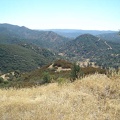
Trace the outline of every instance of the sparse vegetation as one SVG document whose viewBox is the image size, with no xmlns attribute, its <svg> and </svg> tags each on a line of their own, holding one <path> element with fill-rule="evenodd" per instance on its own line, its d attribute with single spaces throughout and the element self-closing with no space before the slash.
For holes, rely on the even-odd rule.
<svg viewBox="0 0 120 120">
<path fill-rule="evenodd" d="M 47 31 L 41 31 L 31 30 L 27 28 L 23 27 L 15 26 L 7 24 L 0 24 L 0 89 L 0 120 L 120 120 L 120 69 L 119 71 L 120 64 L 120 53 L 119 55 L 120 48 L 120 44 L 105 41 L 99 38 L 89 34 L 86 34 L 79 36 L 74 40 L 62 37 L 53 32 Z M 67 61 L 61 59 L 66 59 L 73 62 L 78 61 L 78 63 L 83 60 L 89 64 L 80 66 Z M 110 67 L 114 67 L 114 69 L 107 69 Z M 47 65 L 49 62 L 53 62 L 51 64 Z M 55 61 L 53 60 L 58 59 Z"/>
<path fill-rule="evenodd" d="M 15 119 L 21 120 L 19 119 L 26 120 L 50 120 L 48 119 L 57 120 L 62 120 L 60 119 L 67 120 L 80 120 L 84 119 L 88 120 L 92 120 L 96 119 L 101 120 L 119 120 L 120 116 L 120 100 L 119 102 L 120 96 L 120 77 L 119 75 L 109 78 L 105 75 L 99 74 L 93 74 L 95 75 L 90 75 L 80 80 L 78 80 L 72 83 L 68 83 L 62 87 L 60 86 L 56 83 L 52 83 L 44 86 L 28 88 L 18 89 L 11 88 L 9 89 L 4 89 L 0 90 L 0 102 L 3 104 L 0 104 L 0 119 L 3 120 L 17 120 Z M 64 79 L 60 79 L 61 82 Z"/>
<path fill-rule="evenodd" d="M 60 61 L 61 61 L 62 67 L 59 67 L 59 64 L 53 67 L 54 63 L 52 63 L 46 66 L 44 66 L 41 68 L 37 69 L 34 71 L 29 72 L 25 73 L 21 73 L 21 72 L 17 70 L 13 73 L 9 73 L 5 75 L 8 84 L 0 84 L 0 87 L 3 88 L 8 88 L 12 87 L 19 88 L 31 87 L 45 84 L 46 83 L 57 83 L 55 82 L 61 83 L 67 80 L 67 82 L 72 82 L 76 80 L 76 79 L 80 79 L 88 75 L 98 73 L 103 74 L 107 74 L 106 70 L 104 69 L 91 67 L 87 67 L 83 68 L 78 66 L 79 65 L 73 64 L 72 63 L 62 60 L 57 60 Z M 71 68 L 66 68 L 65 69 L 64 64 L 66 67 L 66 64 L 70 64 Z M 61 78 L 63 79 L 65 80 L 61 80 Z M 55 61 L 56 64 L 57 61 Z M 64 68 L 62 68 L 63 66 Z M 61 62 L 58 62 L 59 63 Z"/>
<path fill-rule="evenodd" d="M 63 78 L 58 78 L 58 80 L 57 81 L 59 86 L 60 86 L 64 85 L 68 83 L 68 80 L 67 80 Z"/>
</svg>

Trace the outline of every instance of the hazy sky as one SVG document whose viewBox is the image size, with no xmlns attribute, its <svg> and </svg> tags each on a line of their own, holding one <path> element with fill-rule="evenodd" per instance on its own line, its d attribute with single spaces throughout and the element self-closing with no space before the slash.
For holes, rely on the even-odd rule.
<svg viewBox="0 0 120 120">
<path fill-rule="evenodd" d="M 8 23 L 23 26 L 25 26 L 32 29 L 54 29 L 58 28 L 63 29 L 72 29 L 101 30 L 116 30 L 120 29 L 120 0 L 0 0 L 0 23 Z"/>
</svg>

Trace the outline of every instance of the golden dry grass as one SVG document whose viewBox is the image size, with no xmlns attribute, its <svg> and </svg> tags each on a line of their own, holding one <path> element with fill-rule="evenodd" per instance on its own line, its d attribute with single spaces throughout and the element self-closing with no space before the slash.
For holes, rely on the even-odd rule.
<svg viewBox="0 0 120 120">
<path fill-rule="evenodd" d="M 34 88 L 26 88 L 17 90 L 12 88 L 8 90 L 0 90 L 0 120 L 120 120 L 120 76 L 109 78 L 105 75 L 95 74 L 96 75 L 91 75 L 82 79 L 83 80 L 78 80 L 73 83 L 70 83 L 60 86 L 56 83 Z"/>
</svg>

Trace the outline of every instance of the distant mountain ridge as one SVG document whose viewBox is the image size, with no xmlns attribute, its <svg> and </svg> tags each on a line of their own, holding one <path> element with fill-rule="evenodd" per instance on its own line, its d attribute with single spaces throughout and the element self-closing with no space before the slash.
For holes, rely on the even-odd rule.
<svg viewBox="0 0 120 120">
<path fill-rule="evenodd" d="M 11 43 L 12 43 L 13 38 L 16 39 L 16 43 L 17 41 L 20 42 L 27 42 L 35 44 L 40 46 L 44 48 L 54 49 L 55 48 L 59 45 L 57 44 L 61 44 L 64 43 L 64 42 L 69 40 L 70 39 L 61 36 L 51 31 L 44 31 L 32 30 L 27 28 L 23 26 L 21 27 L 16 25 L 4 24 L 0 24 L 0 43 L 5 43 L 3 42 L 8 43 L 6 42 Z M 7 41 L 5 41 L 5 39 L 6 37 Z"/>
<path fill-rule="evenodd" d="M 45 31 L 39 31 L 31 30 L 23 26 L 21 27 L 16 25 L 4 24 L 0 24 L 0 71 L 5 72 L 17 70 L 24 71 L 29 71 L 47 64 L 56 58 L 54 53 L 46 49 L 54 49 L 57 45 L 62 43 L 65 39 L 67 40 L 69 40 L 65 38 L 60 36 L 53 32 L 49 31 L 43 32 Z"/>
<path fill-rule="evenodd" d="M 74 29 L 49 29 L 49 30 L 54 32 L 62 36 L 70 38 L 75 38 L 79 36 L 80 35 L 85 34 L 89 34 L 96 35 L 110 33 L 114 33 L 117 31 L 107 30 L 88 30 Z"/>
</svg>

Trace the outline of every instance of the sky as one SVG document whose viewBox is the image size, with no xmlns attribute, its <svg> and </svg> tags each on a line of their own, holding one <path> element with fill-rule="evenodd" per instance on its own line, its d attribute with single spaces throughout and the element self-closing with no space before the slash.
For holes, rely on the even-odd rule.
<svg viewBox="0 0 120 120">
<path fill-rule="evenodd" d="M 21 26 L 25 26 L 32 29 L 73 29 L 94 30 L 119 30 L 120 28 L 120 0 L 0 0 L 0 23 L 7 23 Z"/>
</svg>

